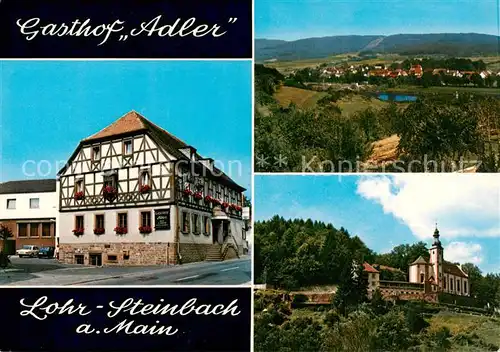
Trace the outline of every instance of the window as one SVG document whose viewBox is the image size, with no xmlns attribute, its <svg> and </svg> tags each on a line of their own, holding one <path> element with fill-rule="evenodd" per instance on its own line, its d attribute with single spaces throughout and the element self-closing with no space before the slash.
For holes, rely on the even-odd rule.
<svg viewBox="0 0 500 352">
<path fill-rule="evenodd" d="M 204 219 L 204 234 L 206 235 L 210 235 L 210 231 L 211 223 L 210 218 L 207 216 L 205 216 Z"/>
<path fill-rule="evenodd" d="M 185 233 L 189 233 L 190 231 L 190 223 L 189 214 L 186 212 L 182 212 L 182 232 Z"/>
<path fill-rule="evenodd" d="M 83 265 L 84 263 L 84 255 L 78 254 L 79 255 L 75 255 L 75 262 L 76 264 L 80 264 Z"/>
<path fill-rule="evenodd" d="M 100 155 L 100 146 L 94 146 L 93 148 L 92 146 L 92 150 L 91 157 L 92 161 L 99 161 L 101 156 Z"/>
<path fill-rule="evenodd" d="M 126 155 L 132 155 L 133 151 L 132 144 L 132 140 L 127 140 L 123 142 L 123 154 Z"/>
<path fill-rule="evenodd" d="M 446 284 L 447 280 L 445 280 L 447 279 L 443 280 L 443 288 L 446 289 Z"/>
<path fill-rule="evenodd" d="M 7 209 L 16 209 L 16 199 L 7 199 Z"/>
<path fill-rule="evenodd" d="M 200 226 L 200 218 L 198 214 L 197 213 L 193 213 L 192 216 L 193 220 L 194 232 L 196 234 L 200 234 L 201 231 Z"/>
<path fill-rule="evenodd" d="M 423 283 L 424 281 L 424 275 L 422 272 L 420 275 L 420 282 Z"/>
<path fill-rule="evenodd" d="M 84 216 L 80 216 L 82 215 L 78 216 L 75 216 L 75 229 L 80 229 L 84 228 Z"/>
<path fill-rule="evenodd" d="M 116 188 L 117 182 L 117 175 L 115 174 L 112 175 L 104 176 L 104 187 L 110 186 L 114 188 Z"/>
<path fill-rule="evenodd" d="M 467 292 L 467 283 L 468 282 L 464 281 L 464 291 L 465 295 Z"/>
<path fill-rule="evenodd" d="M 51 235 L 51 224 L 49 223 L 42 223 L 42 237 L 50 237 Z"/>
<path fill-rule="evenodd" d="M 30 237 L 39 237 L 39 223 L 31 223 L 30 226 Z"/>
<path fill-rule="evenodd" d="M 25 223 L 19 223 L 18 226 L 18 237 L 27 237 L 28 235 L 27 228 L 27 224 Z"/>
<path fill-rule="evenodd" d="M 460 286 L 460 282 L 457 278 L 456 282 L 456 286 L 457 292 L 460 292 L 461 284 Z"/>
<path fill-rule="evenodd" d="M 453 278 L 450 278 L 450 291 L 453 291 Z"/>
<path fill-rule="evenodd" d="M 143 170 L 145 171 L 141 171 L 140 178 L 140 186 L 142 186 L 146 185 L 150 186 L 150 174 L 148 170 Z"/>
<path fill-rule="evenodd" d="M 151 212 L 149 211 L 144 211 L 146 212 L 141 212 L 141 226 L 144 227 L 146 226 L 151 227 Z"/>
<path fill-rule="evenodd" d="M 83 181 L 81 178 L 80 180 L 76 180 L 75 185 L 75 193 L 80 192 L 84 191 L 83 190 Z"/>
<path fill-rule="evenodd" d="M 124 251 L 123 254 L 123 259 L 125 260 L 129 260 L 130 256 L 129 251 Z"/>
<path fill-rule="evenodd" d="M 29 205 L 30 205 L 30 209 L 38 209 L 39 207 L 39 198 L 30 198 Z"/>
<path fill-rule="evenodd" d="M 95 217 L 95 229 L 104 229 L 105 227 L 104 219 L 105 219 L 104 215 L 102 214 L 96 214 Z"/>
<path fill-rule="evenodd" d="M 119 213 L 118 216 L 118 221 L 117 226 L 120 227 L 127 228 L 127 213 Z"/>
<path fill-rule="evenodd" d="M 108 262 L 116 262 L 117 260 L 117 255 L 108 254 L 107 257 Z"/>
</svg>

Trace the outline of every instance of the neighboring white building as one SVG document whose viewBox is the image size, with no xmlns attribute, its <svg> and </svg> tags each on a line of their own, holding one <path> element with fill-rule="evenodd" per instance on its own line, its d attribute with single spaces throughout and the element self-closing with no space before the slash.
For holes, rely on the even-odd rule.
<svg viewBox="0 0 500 352">
<path fill-rule="evenodd" d="M 450 263 L 444 261 L 443 256 L 443 248 L 439 239 L 439 232 L 437 227 L 433 235 L 434 241 L 432 246 L 429 250 L 430 257 L 429 261 L 422 257 L 417 258 L 409 267 L 409 281 L 413 283 L 425 283 L 429 282 L 435 291 L 445 292 L 457 295 L 470 296 L 470 289 L 468 280 L 468 276 L 458 265 Z"/>
<path fill-rule="evenodd" d="M 57 203 L 58 205 L 56 190 L 56 180 L 52 179 L 45 179 L 41 180 L 33 180 L 11 181 L 0 184 L 0 223 L 10 228 L 14 236 L 4 244 L 4 249 L 11 254 L 24 245 L 49 246 L 55 246 L 55 236 L 56 228 L 55 223 L 58 211 Z"/>
<path fill-rule="evenodd" d="M 59 257 L 62 262 L 95 265 L 134 265 L 171 264 L 205 260 L 221 260 L 238 256 L 248 250 L 246 238 L 247 226 L 242 216 L 245 189 L 237 184 L 214 165 L 213 159 L 200 157 L 195 149 L 135 112 L 130 112 L 96 134 L 82 140 L 65 166 L 59 173 L 58 185 L 60 189 L 58 226 L 59 248 Z"/>
</svg>

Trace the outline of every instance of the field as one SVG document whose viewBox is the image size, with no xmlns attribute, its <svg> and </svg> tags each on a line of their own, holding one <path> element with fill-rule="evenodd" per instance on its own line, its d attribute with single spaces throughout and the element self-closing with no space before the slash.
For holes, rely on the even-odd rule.
<svg viewBox="0 0 500 352">
<path fill-rule="evenodd" d="M 311 108 L 315 106 L 318 100 L 327 95 L 326 93 L 302 89 L 299 88 L 282 86 L 277 91 L 274 96 L 281 106 L 287 107 L 292 101 L 296 105 L 301 108 Z"/>
<path fill-rule="evenodd" d="M 388 88 L 384 90 L 391 93 L 412 93 L 416 94 L 421 93 L 429 93 L 450 94 L 454 94 L 457 92 L 462 93 L 467 92 L 472 94 L 485 95 L 500 95 L 500 89 L 496 88 L 488 88 L 466 87 L 453 87 L 449 86 L 441 87 L 436 87 L 436 86 L 425 88 L 418 86 L 401 86 L 394 88 Z"/>
<path fill-rule="evenodd" d="M 310 108 L 314 108 L 317 102 L 322 98 L 327 95 L 327 93 L 314 91 L 292 87 L 282 86 L 274 95 L 280 105 L 286 107 L 292 102 L 300 108 L 308 109 Z M 368 98 L 361 95 L 354 95 L 352 96 L 346 97 L 337 102 L 337 105 L 341 108 L 344 115 L 349 116 L 357 112 L 362 111 L 370 107 L 377 109 L 383 108 L 389 104 L 378 99 Z"/>
</svg>

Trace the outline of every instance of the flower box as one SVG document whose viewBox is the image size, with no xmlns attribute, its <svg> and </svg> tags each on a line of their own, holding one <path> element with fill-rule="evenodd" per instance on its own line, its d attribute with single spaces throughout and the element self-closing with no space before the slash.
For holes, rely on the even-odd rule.
<svg viewBox="0 0 500 352">
<path fill-rule="evenodd" d="M 212 196 L 207 195 L 204 199 L 205 203 L 209 204 L 212 203 L 213 203 L 214 198 L 210 197 Z"/>
<path fill-rule="evenodd" d="M 84 233 L 84 228 L 76 228 L 72 231 L 75 236 L 82 236 Z"/>
<path fill-rule="evenodd" d="M 105 233 L 105 229 L 103 228 L 95 228 L 93 232 L 94 232 L 95 235 L 101 235 Z"/>
<path fill-rule="evenodd" d="M 241 212 L 242 211 L 242 207 L 238 205 L 236 205 L 235 209 L 237 212 Z"/>
<path fill-rule="evenodd" d="M 128 232 L 126 227 L 115 227 L 114 230 L 116 233 L 116 234 L 121 235 L 127 234 L 127 232 Z"/>
<path fill-rule="evenodd" d="M 217 199 L 213 198 L 212 201 L 213 205 L 220 205 L 221 203 L 221 201 Z"/>
<path fill-rule="evenodd" d="M 80 192 L 76 192 L 74 196 L 75 201 L 76 200 L 80 200 L 84 199 L 84 192 L 82 191 L 78 191 Z"/>
<path fill-rule="evenodd" d="M 152 227 L 150 226 L 143 226 L 139 227 L 139 232 L 142 234 L 148 234 L 152 232 Z"/>
<path fill-rule="evenodd" d="M 116 189 L 114 187 L 110 186 L 107 186 L 103 188 L 103 197 L 110 202 L 116 199 L 118 193 Z"/>
<path fill-rule="evenodd" d="M 147 193 L 151 191 L 151 187 L 148 185 L 141 185 L 139 189 L 139 192 L 142 193 Z"/>
<path fill-rule="evenodd" d="M 184 189 L 183 191 L 183 195 L 187 197 L 194 194 L 193 193 L 190 189 Z"/>
<path fill-rule="evenodd" d="M 230 203 L 224 202 L 222 202 L 221 207 L 224 209 L 228 208 L 229 204 Z"/>
<path fill-rule="evenodd" d="M 193 198 L 197 200 L 201 200 L 203 197 L 202 192 L 195 192 L 193 196 Z"/>
</svg>

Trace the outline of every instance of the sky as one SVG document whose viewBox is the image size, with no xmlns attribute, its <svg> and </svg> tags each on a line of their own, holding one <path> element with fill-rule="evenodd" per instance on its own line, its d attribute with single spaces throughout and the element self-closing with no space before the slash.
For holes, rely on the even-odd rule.
<svg viewBox="0 0 500 352">
<path fill-rule="evenodd" d="M 368 247 L 379 253 L 386 253 L 399 244 L 412 244 L 422 240 L 429 245 L 432 243 L 432 236 L 437 223 L 444 249 L 444 260 L 463 263 L 470 262 L 475 264 L 485 273 L 489 272 L 500 273 L 500 188 L 497 174 L 403 174 L 401 175 L 364 175 L 290 176 L 286 175 L 266 176 L 255 176 L 255 220 L 267 220 L 276 215 L 282 216 L 286 219 L 307 218 L 333 224 L 337 228 L 344 227 L 353 235 L 358 235 Z"/>
<path fill-rule="evenodd" d="M 337 35 L 379 35 L 423 33 L 462 33 L 471 32 L 498 35 L 497 16 L 498 0 L 255 0 L 255 38 L 294 40 L 302 38 L 330 36 Z"/>
<path fill-rule="evenodd" d="M 238 183 L 248 189 L 247 195 L 251 194 L 251 127 L 252 111 L 251 62 L 247 61 L 6 61 L 0 61 L 1 78 L 0 83 L 0 157 L 0 182 L 22 179 L 53 178 L 59 170 L 58 162 L 67 160 L 81 140 L 101 130 L 129 111 L 134 110 L 197 149 L 202 156 L 214 158 L 217 166 L 228 174 Z M 23 166 L 28 159 L 36 162 L 30 163 L 23 171 Z"/>
</svg>

